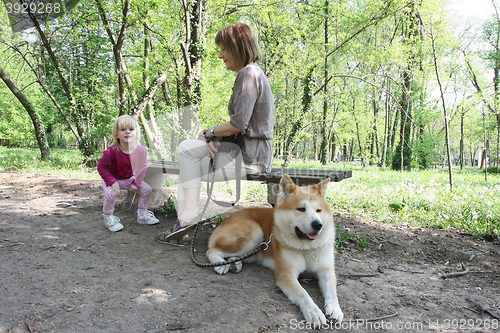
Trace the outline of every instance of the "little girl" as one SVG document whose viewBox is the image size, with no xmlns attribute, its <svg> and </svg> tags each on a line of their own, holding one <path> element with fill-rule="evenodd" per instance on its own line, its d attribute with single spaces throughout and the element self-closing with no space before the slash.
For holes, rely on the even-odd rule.
<svg viewBox="0 0 500 333">
<path fill-rule="evenodd" d="M 102 184 L 104 191 L 104 201 L 103 210 L 104 224 L 110 231 L 114 232 L 122 230 L 123 226 L 120 222 L 119 218 L 113 215 L 116 201 L 120 194 L 121 189 L 139 193 L 141 197 L 138 203 L 137 218 L 138 223 L 143 224 L 155 224 L 159 222 L 152 211 L 147 210 L 152 187 L 143 181 L 147 168 L 147 153 L 145 147 L 139 144 L 140 130 L 138 122 L 132 116 L 124 115 L 119 117 L 115 122 L 112 131 L 112 135 L 115 143 L 105 151 L 102 157 L 99 161 L 97 169 L 102 179 Z"/>
</svg>

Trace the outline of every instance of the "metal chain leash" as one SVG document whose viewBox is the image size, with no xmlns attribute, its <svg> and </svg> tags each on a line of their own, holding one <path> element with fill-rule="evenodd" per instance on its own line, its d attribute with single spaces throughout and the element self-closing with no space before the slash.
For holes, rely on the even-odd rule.
<svg viewBox="0 0 500 333">
<path fill-rule="evenodd" d="M 211 199 L 214 184 L 215 180 L 215 175 L 217 160 L 217 153 L 214 158 L 210 160 L 209 171 L 207 183 L 207 200 L 201 213 L 202 220 L 198 222 L 196 226 L 194 231 L 193 236 L 191 243 L 191 257 L 194 263 L 199 266 L 204 267 L 213 267 L 226 265 L 234 263 L 240 261 L 256 254 L 262 251 L 267 250 L 271 241 L 271 236 L 268 243 L 262 242 L 258 247 L 253 250 L 242 256 L 225 261 L 215 263 L 205 262 L 201 262 L 197 260 L 195 255 L 196 249 L 195 250 L 196 237 L 198 233 L 200 225 L 203 223 L 203 217 Z M 212 174 L 212 179 L 210 179 Z"/>
<path fill-rule="evenodd" d="M 198 230 L 202 222 L 199 222 L 196 227 L 193 236 L 191 246 L 191 257 L 194 263 L 199 266 L 204 267 L 213 267 L 226 265 L 241 261 L 260 252 L 268 249 L 270 241 L 266 243 L 267 242 L 262 242 L 258 247 L 242 256 L 233 258 L 229 260 L 224 261 L 215 263 L 207 262 L 201 262 L 196 259 L 195 254 L 196 250 L 195 249 L 195 239 L 197 235 Z"/>
</svg>

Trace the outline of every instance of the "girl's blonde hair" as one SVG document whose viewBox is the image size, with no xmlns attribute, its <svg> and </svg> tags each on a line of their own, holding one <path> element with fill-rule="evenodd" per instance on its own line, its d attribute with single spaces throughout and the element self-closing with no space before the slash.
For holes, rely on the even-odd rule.
<svg viewBox="0 0 500 333">
<path fill-rule="evenodd" d="M 231 25 L 219 31 L 215 38 L 215 43 L 220 47 L 226 48 L 233 58 L 235 62 L 244 66 L 259 61 L 259 47 L 256 39 L 250 27 L 245 24 L 239 23 L 237 24 Z"/>
<path fill-rule="evenodd" d="M 124 128 L 131 127 L 135 129 L 136 133 L 136 140 L 135 144 L 138 145 L 140 138 L 140 127 L 136 119 L 133 117 L 129 115 L 122 115 L 117 118 L 113 126 L 112 133 L 114 144 L 118 147 L 120 143 L 118 138 L 117 137 L 119 131 Z"/>
</svg>

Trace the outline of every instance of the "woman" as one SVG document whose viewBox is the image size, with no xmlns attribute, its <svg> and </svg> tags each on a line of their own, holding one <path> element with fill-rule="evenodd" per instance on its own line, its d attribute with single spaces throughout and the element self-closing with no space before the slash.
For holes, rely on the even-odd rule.
<svg viewBox="0 0 500 333">
<path fill-rule="evenodd" d="M 216 36 L 215 41 L 220 48 L 219 58 L 224 61 L 227 69 L 237 73 L 228 107 L 230 120 L 224 123 L 212 127 L 205 135 L 206 141 L 200 140 L 185 140 L 178 146 L 178 157 L 180 168 L 178 191 L 178 218 L 174 226 L 170 230 L 157 234 L 157 241 L 166 242 L 180 237 L 187 233 L 187 227 L 193 225 L 201 218 L 199 208 L 201 180 L 208 176 L 210 160 L 217 152 L 217 144 L 213 139 L 226 136 L 243 135 L 243 142 L 241 152 L 243 161 L 241 170 L 242 176 L 249 173 L 270 172 L 272 160 L 272 143 L 274 116 L 274 100 L 269 83 L 264 73 L 256 63 L 259 59 L 259 47 L 251 28 L 245 24 L 235 24 L 220 30 Z M 217 157 L 217 163 L 218 169 L 215 174 L 215 179 L 220 180 L 224 179 L 223 173 L 226 177 L 234 179 L 236 174 L 234 153 L 220 151 Z"/>
</svg>

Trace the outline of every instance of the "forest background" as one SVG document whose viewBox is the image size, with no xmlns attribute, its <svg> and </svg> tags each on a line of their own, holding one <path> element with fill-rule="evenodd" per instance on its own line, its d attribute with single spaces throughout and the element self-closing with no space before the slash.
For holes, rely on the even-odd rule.
<svg viewBox="0 0 500 333">
<path fill-rule="evenodd" d="M 481 24 L 457 24 L 445 0 L 373 0 L 343 1 L 203 0 L 149 1 L 67 0 L 45 1 L 4 0 L 5 8 L 0 10 L 0 145 L 8 148 L 38 146 L 41 160 L 50 160 L 59 147 L 75 147 L 90 165 L 111 142 L 111 125 L 119 114 L 132 114 L 138 118 L 152 157 L 175 161 L 178 142 L 195 137 L 200 130 L 228 120 L 227 107 L 235 74 L 226 70 L 214 41 L 216 31 L 236 22 L 248 23 L 253 29 L 261 47 L 260 65 L 268 77 L 275 97 L 276 117 L 273 142 L 276 165 L 288 166 L 299 158 L 316 167 L 345 168 L 345 162 L 355 160 L 363 166 L 374 165 L 386 170 L 449 169 L 449 179 L 393 173 L 375 176 L 358 173 L 357 192 L 345 184 L 350 198 L 334 197 L 338 209 L 349 205 L 350 211 L 376 207 L 383 196 L 384 211 L 378 216 L 381 220 L 396 219 L 438 227 L 455 225 L 477 236 L 490 235 L 498 228 L 500 212 L 496 199 L 500 187 L 468 178 L 467 167 L 475 166 L 494 173 L 498 171 L 500 130 L 499 92 L 500 60 L 500 20 L 496 0 L 491 1 L 491 17 Z M 453 187 L 451 167 L 464 172 L 453 193 L 447 192 L 435 200 L 431 198 L 444 186 Z M 21 3 L 35 10 L 14 16 Z M 366 184 L 375 179 L 379 181 L 368 196 Z M 381 195 L 384 190 L 388 196 L 396 194 L 400 197 L 393 200 Z"/>
<path fill-rule="evenodd" d="M 500 63 L 500 25 L 495 0 L 491 4 L 491 18 L 478 29 L 451 23 L 447 2 L 440 0 L 281 1 L 263 0 L 93 1 L 54 1 L 62 6 L 61 15 L 55 18 L 43 13 L 30 17 L 24 13 L 24 20 L 12 29 L 7 13 L 14 11 L 5 0 L 5 10 L 0 10 L 0 67 L 3 80 L 10 80 L 11 86 L 0 85 L 0 143 L 7 146 L 40 145 L 42 159 L 50 156 L 50 147 L 77 145 L 87 157 L 109 145 L 110 125 L 119 114 L 129 113 L 138 117 L 144 130 L 146 144 L 161 158 L 175 159 L 175 147 L 183 139 L 227 119 L 227 104 L 235 74 L 225 70 L 214 41 L 216 32 L 229 24 L 243 22 L 252 26 L 260 43 L 262 55 L 260 64 L 269 78 L 275 98 L 276 114 L 274 148 L 275 156 L 283 159 L 286 166 L 292 157 L 319 160 L 323 165 L 334 161 L 360 159 L 363 163 L 400 168 L 426 168 L 447 164 L 447 147 L 452 165 L 481 164 L 483 156 L 490 155 L 491 161 L 498 165 L 500 112 L 498 104 Z"/>
</svg>

